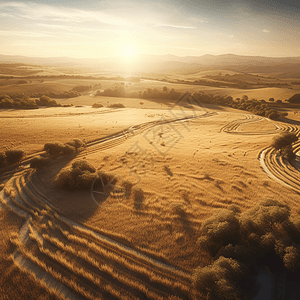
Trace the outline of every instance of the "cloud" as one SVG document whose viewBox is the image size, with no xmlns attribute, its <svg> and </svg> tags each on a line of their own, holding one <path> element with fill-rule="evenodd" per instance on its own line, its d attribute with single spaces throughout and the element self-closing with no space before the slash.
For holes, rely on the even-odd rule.
<svg viewBox="0 0 300 300">
<path fill-rule="evenodd" d="M 170 27 L 180 29 L 196 29 L 196 27 L 190 26 L 184 26 L 169 24 L 158 24 L 160 25 L 155 25 L 155 27 Z"/>
<path fill-rule="evenodd" d="M 127 26 L 131 26 L 134 24 L 127 18 L 121 18 L 114 14 L 108 13 L 104 11 L 91 11 L 72 8 L 66 7 L 57 7 L 29 2 L 30 3 L 8 2 L 6 3 L 0 3 L 0 10 L 5 11 L 1 13 L 8 14 L 16 18 L 20 18 L 34 20 L 39 21 L 64 22 L 62 23 L 71 22 L 75 23 L 92 22 L 103 23 L 112 25 Z"/>
<path fill-rule="evenodd" d="M 270 31 L 266 29 L 263 29 L 262 32 L 266 33 L 270 33 Z"/>
<path fill-rule="evenodd" d="M 10 31 L 0 30 L 0 36 L 13 36 L 30 37 L 38 38 L 43 37 L 52 37 L 52 35 L 43 33 L 36 32 L 20 31 Z"/>
</svg>

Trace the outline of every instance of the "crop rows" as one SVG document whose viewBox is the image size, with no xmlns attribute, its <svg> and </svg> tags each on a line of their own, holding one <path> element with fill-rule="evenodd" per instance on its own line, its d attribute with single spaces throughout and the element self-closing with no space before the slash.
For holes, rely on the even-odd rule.
<svg viewBox="0 0 300 300">
<path fill-rule="evenodd" d="M 61 215 L 50 202 L 48 198 L 39 191 L 31 182 L 31 171 L 25 171 L 10 179 L 9 184 L 10 190 L 2 194 L 2 201 L 4 205 L 26 217 L 26 221 L 20 231 L 19 236 L 12 238 L 12 243 L 16 245 L 15 257 L 22 258 L 31 264 L 23 264 L 24 270 L 34 274 L 41 282 L 44 278 L 39 278 L 41 270 L 57 282 L 49 284 L 49 290 L 54 287 L 57 291 L 66 289 L 80 298 L 89 299 L 157 299 L 192 299 L 190 275 L 176 270 L 174 266 L 169 266 L 147 255 L 104 236 L 91 230 L 83 225 L 69 220 Z M 61 298 L 65 298 L 66 293 L 60 293 Z"/>
</svg>

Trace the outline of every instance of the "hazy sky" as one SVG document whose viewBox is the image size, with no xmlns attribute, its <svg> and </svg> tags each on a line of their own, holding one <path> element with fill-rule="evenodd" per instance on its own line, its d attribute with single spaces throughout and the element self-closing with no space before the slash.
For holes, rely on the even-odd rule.
<svg viewBox="0 0 300 300">
<path fill-rule="evenodd" d="M 231 53 L 243 55 L 282 56 L 300 56 L 300 5 L 299 0 L 280 0 L 276 1 L 258 0 L 164 0 L 156 1 L 138 0 L 128 1 L 116 0 L 92 1 L 87 0 L 77 1 L 46 0 L 32 1 L 0 1 L 0 54 L 36 56 L 104 57 L 135 53 L 158 54 L 172 54 L 181 56 Z"/>
</svg>

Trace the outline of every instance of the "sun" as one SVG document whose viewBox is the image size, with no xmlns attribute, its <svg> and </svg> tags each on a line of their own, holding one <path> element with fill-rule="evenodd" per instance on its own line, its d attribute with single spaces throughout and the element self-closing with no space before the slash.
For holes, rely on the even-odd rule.
<svg viewBox="0 0 300 300">
<path fill-rule="evenodd" d="M 136 50 L 134 46 L 132 44 L 129 44 L 125 45 L 122 51 L 123 55 L 129 57 L 134 56 L 136 54 Z"/>
</svg>

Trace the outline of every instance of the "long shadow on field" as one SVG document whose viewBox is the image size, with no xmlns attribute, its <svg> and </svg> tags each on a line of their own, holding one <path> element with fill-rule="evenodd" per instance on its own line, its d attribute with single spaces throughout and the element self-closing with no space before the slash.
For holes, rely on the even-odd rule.
<svg viewBox="0 0 300 300">
<path fill-rule="evenodd" d="M 188 218 L 188 216 L 184 210 L 179 208 L 176 209 L 177 215 L 178 217 L 175 219 L 182 227 L 185 232 L 190 235 L 191 234 L 193 233 L 193 227 L 191 222 Z"/>
<path fill-rule="evenodd" d="M 66 190 L 59 188 L 55 185 L 54 180 L 57 175 L 62 169 L 68 165 L 69 160 L 58 160 L 52 165 L 45 169 L 38 171 L 34 174 L 32 178 L 32 182 L 38 191 L 45 195 L 45 196 L 50 203 L 56 207 L 58 212 L 62 214 L 71 219 L 81 222 L 85 221 L 93 215 L 98 207 L 93 201 L 91 197 L 91 193 L 90 188 L 83 190 L 72 189 L 70 190 Z"/>
<path fill-rule="evenodd" d="M 285 117 L 281 117 L 279 120 L 285 123 L 292 124 L 292 125 L 296 125 L 300 126 L 300 121 L 294 120 L 289 119 Z"/>
</svg>

